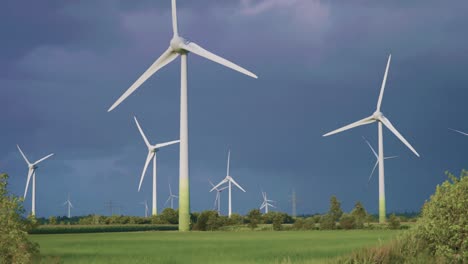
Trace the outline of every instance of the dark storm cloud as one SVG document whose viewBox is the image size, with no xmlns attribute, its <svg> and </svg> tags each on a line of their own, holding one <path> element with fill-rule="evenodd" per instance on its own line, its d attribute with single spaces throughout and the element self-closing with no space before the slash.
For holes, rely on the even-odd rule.
<svg viewBox="0 0 468 264">
<path fill-rule="evenodd" d="M 423 156 L 417 160 L 391 133 L 385 132 L 385 153 L 401 157 L 386 164 L 388 210 L 417 210 L 439 182 L 444 179 L 443 172 L 448 169 L 456 172 L 463 167 L 463 138 L 446 130 L 448 126 L 468 130 L 468 126 L 461 123 L 468 79 L 466 75 L 468 39 L 464 33 L 467 20 L 463 11 L 468 5 L 461 1 L 440 2 L 436 1 L 316 1 L 304 0 L 222 1 L 206 0 L 202 1 L 178 1 L 180 30 L 185 37 L 257 73 L 261 79 L 253 80 L 195 56 L 189 56 L 190 130 L 190 156 L 193 210 L 209 209 L 214 198 L 208 191 L 207 179 L 218 180 L 224 177 L 227 147 L 232 147 L 232 174 L 248 193 L 234 193 L 235 209 L 243 213 L 261 201 L 261 187 L 285 210 L 289 210 L 288 195 L 294 187 L 301 201 L 300 212 L 326 211 L 330 194 L 337 194 L 348 210 L 359 199 L 372 211 L 377 209 L 377 174 L 366 190 L 365 183 L 375 160 L 361 139 L 363 135 L 376 144 L 376 126 L 370 126 L 323 139 L 321 135 L 340 126 L 371 114 L 375 107 L 387 57 L 392 52 L 393 58 L 382 110 Z M 53 151 L 57 155 L 44 165 L 38 185 L 39 215 L 59 214 L 61 208 L 44 205 L 61 203 L 69 191 L 80 208 L 77 213 L 104 212 L 104 201 L 112 200 L 125 205 L 127 214 L 141 213 L 137 203 L 151 196 L 147 185 L 140 194 L 136 192 L 146 150 L 132 119 L 134 113 L 153 142 L 177 139 L 179 126 L 179 65 L 175 62 L 157 74 L 112 113 L 105 112 L 115 99 L 166 49 L 171 35 L 170 1 L 110 1 L 50 1 L 43 3 L 10 1 L 1 8 L 0 103 L 4 110 L 0 116 L 2 127 L 0 166 L 12 175 L 12 190 L 20 195 L 24 187 L 26 168 L 15 147 L 18 142 L 34 160 Z M 158 170 L 161 202 L 168 192 L 166 183 L 171 180 L 176 187 L 178 172 L 178 147 L 172 147 L 161 152 Z"/>
</svg>

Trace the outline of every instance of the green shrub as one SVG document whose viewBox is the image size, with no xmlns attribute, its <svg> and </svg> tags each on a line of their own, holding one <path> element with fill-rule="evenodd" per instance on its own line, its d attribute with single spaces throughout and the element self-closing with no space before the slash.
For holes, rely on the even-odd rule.
<svg viewBox="0 0 468 264">
<path fill-rule="evenodd" d="M 284 216 L 281 214 L 276 214 L 274 218 L 273 219 L 273 230 L 278 231 L 282 230 L 283 228 Z"/>
<path fill-rule="evenodd" d="M 394 214 L 392 214 L 389 218 L 388 223 L 388 225 L 387 223 L 389 229 L 400 229 L 400 225 L 401 223 L 399 218 Z"/>
<path fill-rule="evenodd" d="M 39 246 L 35 243 L 29 241 L 28 238 L 27 230 L 36 224 L 33 216 L 25 220 L 20 216 L 24 213 L 24 209 L 22 206 L 22 199 L 8 193 L 7 188 L 8 174 L 0 174 L 0 263 L 10 264 L 11 263 L 31 263 L 35 259 L 39 257 Z"/>
<path fill-rule="evenodd" d="M 323 230 L 331 230 L 336 229 L 336 223 L 333 216 L 328 214 L 323 216 L 322 215 L 320 222 L 320 229 Z"/>
<path fill-rule="evenodd" d="M 350 214 L 343 214 L 341 218 L 340 219 L 340 227 L 343 229 L 348 229 L 346 230 L 353 229 L 354 229 L 356 225 L 356 221 L 355 216 L 354 216 Z"/>
<path fill-rule="evenodd" d="M 253 230 L 254 229 L 260 224 L 261 217 L 261 213 L 259 209 L 252 209 L 247 215 L 248 226 Z"/>
<path fill-rule="evenodd" d="M 418 222 L 416 230 L 418 236 L 423 240 L 427 242 L 431 252 L 437 256 L 443 257 L 451 262 L 456 263 L 468 262 L 468 171 L 463 170 L 459 179 L 451 174 L 447 173 L 449 179 L 437 187 L 435 194 L 431 196 L 430 200 L 423 205 L 422 215 Z"/>
<path fill-rule="evenodd" d="M 304 229 L 304 225 L 305 221 L 303 218 L 296 218 L 294 223 L 293 224 L 293 229 L 296 230 L 302 230 Z"/>
</svg>

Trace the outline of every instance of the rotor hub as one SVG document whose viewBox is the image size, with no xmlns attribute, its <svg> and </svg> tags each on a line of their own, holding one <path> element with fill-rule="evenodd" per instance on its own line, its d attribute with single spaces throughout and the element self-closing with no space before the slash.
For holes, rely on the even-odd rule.
<svg viewBox="0 0 468 264">
<path fill-rule="evenodd" d="M 374 112 L 373 117 L 375 120 L 379 120 L 383 118 L 381 117 L 384 117 L 383 113 L 379 111 L 375 111 L 377 112 Z"/>
<path fill-rule="evenodd" d="M 170 46 L 174 52 L 176 52 L 180 54 L 184 54 L 188 52 L 186 50 L 182 48 L 183 44 L 187 44 L 190 43 L 189 41 L 179 36 L 175 36 L 171 39 L 170 44 Z"/>
</svg>

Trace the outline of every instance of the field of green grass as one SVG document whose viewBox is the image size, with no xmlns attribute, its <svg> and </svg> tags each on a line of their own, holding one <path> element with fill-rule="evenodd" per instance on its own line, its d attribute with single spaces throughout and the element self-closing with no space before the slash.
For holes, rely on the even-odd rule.
<svg viewBox="0 0 468 264">
<path fill-rule="evenodd" d="M 348 231 L 338 230 L 336 231 L 287 231 L 275 232 L 271 231 L 259 232 L 194 232 L 182 233 L 169 231 L 163 232 L 104 233 L 88 234 L 30 235 L 32 240 L 39 243 L 41 252 L 45 259 L 45 263 L 51 263 L 60 257 L 61 263 L 84 263 L 88 264 L 101 263 L 215 263 L 322 263 L 331 258 L 349 253 L 355 249 L 375 245 L 387 241 L 396 235 L 398 231 L 384 230 L 358 230 Z"/>
</svg>

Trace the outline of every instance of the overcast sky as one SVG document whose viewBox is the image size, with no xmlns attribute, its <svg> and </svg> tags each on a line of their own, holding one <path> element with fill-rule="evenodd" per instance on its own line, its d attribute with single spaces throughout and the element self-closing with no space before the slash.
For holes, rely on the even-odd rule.
<svg viewBox="0 0 468 264">
<path fill-rule="evenodd" d="M 330 195 L 337 195 L 346 211 L 359 199 L 371 213 L 376 213 L 378 206 L 378 174 L 366 185 L 375 158 L 361 137 L 367 137 L 377 148 L 377 125 L 373 124 L 327 138 L 323 134 L 374 113 L 388 55 L 393 54 L 382 111 L 422 156 L 417 159 L 389 130 L 384 130 L 385 156 L 400 156 L 385 163 L 387 203 L 387 211 L 418 211 L 439 184 L 446 179 L 444 172 L 448 170 L 458 174 L 462 168 L 467 168 L 468 138 L 450 131 L 448 127 L 468 131 L 466 100 L 468 93 L 468 36 L 466 32 L 468 3 L 464 1 L 370 1 L 265 0 L 199 1 L 178 0 L 179 32 L 186 38 L 256 73 L 260 79 L 255 80 L 194 55 L 189 55 L 189 130 L 191 211 L 212 209 L 215 193 L 209 193 L 208 178 L 217 183 L 225 176 L 227 152 L 231 147 L 231 176 L 248 191 L 233 190 L 233 211 L 243 213 L 262 204 L 261 188 L 277 203 L 279 210 L 291 213 L 290 196 L 293 187 L 298 195 L 298 213 L 326 212 Z M 55 156 L 43 163 L 37 173 L 37 216 L 64 215 L 67 209 L 61 205 L 69 192 L 75 208 L 71 214 L 109 214 L 104 204 L 109 201 L 120 204 L 122 214 L 143 215 L 144 209 L 140 202 L 151 199 L 151 176 L 146 176 L 141 193 L 136 191 L 147 150 L 132 118 L 136 115 L 152 143 L 174 140 L 179 136 L 180 71 L 179 60 L 160 71 L 113 112 L 107 114 L 107 109 L 146 69 L 168 46 L 172 33 L 169 1 L 66 1 L 6 1 L 0 10 L 0 103 L 1 109 L 0 170 L 10 174 L 10 192 L 23 196 L 28 168 L 15 147 L 18 143 L 31 161 L 53 152 Z M 178 190 L 178 146 L 170 146 L 158 152 L 158 197 L 160 210 L 168 196 L 168 180 Z M 223 213 L 227 210 L 227 193 L 222 193 Z M 29 212 L 31 205 L 29 192 L 25 205 Z"/>
</svg>

